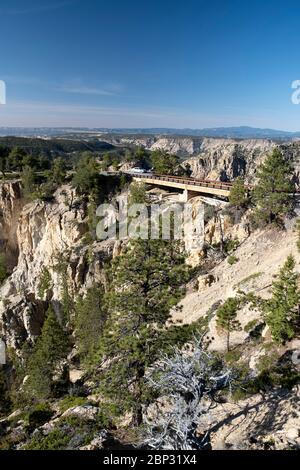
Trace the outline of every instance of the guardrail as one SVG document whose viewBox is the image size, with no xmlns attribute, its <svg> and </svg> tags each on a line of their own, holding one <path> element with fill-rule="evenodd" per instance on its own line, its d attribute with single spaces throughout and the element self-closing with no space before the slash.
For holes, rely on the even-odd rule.
<svg viewBox="0 0 300 470">
<path fill-rule="evenodd" d="M 228 190 L 228 191 L 232 188 L 233 184 L 231 183 L 215 181 L 207 180 L 200 180 L 192 178 L 174 176 L 154 174 L 137 174 L 139 173 L 131 175 L 136 178 L 150 179 L 160 181 L 169 182 L 173 182 L 181 184 L 205 187 L 209 188 L 218 189 Z M 252 189 L 252 186 L 247 185 L 245 189 Z"/>
</svg>

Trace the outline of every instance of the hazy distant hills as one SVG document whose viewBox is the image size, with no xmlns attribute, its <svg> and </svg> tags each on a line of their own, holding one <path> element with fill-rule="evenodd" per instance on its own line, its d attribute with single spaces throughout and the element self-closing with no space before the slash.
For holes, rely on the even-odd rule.
<svg viewBox="0 0 300 470">
<path fill-rule="evenodd" d="M 265 139 L 278 139 L 287 140 L 300 138 L 300 132 L 291 132 L 279 130 L 256 128 L 244 126 L 238 127 L 223 127 L 215 128 L 193 129 L 186 128 L 182 129 L 167 128 L 127 129 L 102 129 L 102 131 L 120 134 L 146 134 L 155 135 L 159 134 L 164 135 L 180 135 L 196 137 L 208 137 L 223 138 L 254 139 L 258 138 Z"/>
<path fill-rule="evenodd" d="M 106 133 L 110 134 L 149 135 L 175 135 L 199 137 L 204 137 L 248 139 L 269 139 L 290 140 L 300 138 L 300 132 L 291 132 L 279 130 L 256 128 L 244 126 L 238 127 L 223 127 L 215 128 L 193 129 L 186 128 L 182 129 L 166 128 L 102 128 L 49 128 L 45 127 L 37 128 L 11 127 L 0 127 L 0 136 L 46 137 L 65 136 L 65 137 L 77 135 L 81 137 L 89 135 L 101 134 Z"/>
<path fill-rule="evenodd" d="M 73 154 L 80 153 L 87 151 L 96 152 L 101 152 L 112 151 L 115 147 L 110 143 L 101 141 L 100 139 L 89 139 L 87 142 L 86 139 L 60 138 L 51 138 L 43 139 L 35 137 L 29 134 L 25 137 L 16 135 L 10 135 L 2 136 L 0 132 L 0 146 L 9 147 L 7 148 L 19 147 L 25 150 L 31 155 L 53 157 L 73 155 Z"/>
</svg>

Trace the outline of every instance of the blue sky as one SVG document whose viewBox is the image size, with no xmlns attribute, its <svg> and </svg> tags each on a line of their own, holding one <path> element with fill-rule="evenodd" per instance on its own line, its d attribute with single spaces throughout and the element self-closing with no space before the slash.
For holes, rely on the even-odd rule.
<svg viewBox="0 0 300 470">
<path fill-rule="evenodd" d="M 7 83 L 7 105 L 0 107 L 0 126 L 73 126 L 96 127 L 190 127 L 194 128 L 243 125 L 300 131 L 300 106 L 293 105 L 291 83 L 300 78 L 300 2 L 292 0 L 244 0 L 177 1 L 93 0 L 0 0 L 0 43 L 1 47 L 0 78 Z"/>
</svg>

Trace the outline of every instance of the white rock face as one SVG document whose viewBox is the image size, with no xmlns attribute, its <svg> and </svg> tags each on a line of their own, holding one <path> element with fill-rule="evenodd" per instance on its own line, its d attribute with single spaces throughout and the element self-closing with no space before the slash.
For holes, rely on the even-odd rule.
<svg viewBox="0 0 300 470">
<path fill-rule="evenodd" d="M 57 265 L 62 254 L 74 249 L 82 236 L 87 231 L 86 208 L 83 204 L 77 206 L 76 196 L 74 191 L 68 187 L 63 187 L 55 194 L 55 202 L 52 204 L 41 202 L 35 202 L 26 206 L 20 216 L 17 232 L 18 243 L 20 254 L 17 268 L 12 277 L 12 282 L 22 288 L 37 294 L 38 279 L 44 266 L 51 269 Z"/>
<path fill-rule="evenodd" d="M 99 408 L 93 406 L 87 405 L 89 406 L 77 406 L 69 409 L 64 413 L 62 414 L 62 418 L 70 416 L 75 415 L 81 418 L 90 420 L 94 420 L 99 412 Z"/>
<path fill-rule="evenodd" d="M 122 250 L 122 243 L 113 241 L 103 242 L 94 242 L 91 248 L 84 245 L 82 238 L 86 232 L 88 223 L 86 202 L 80 199 L 74 190 L 67 186 L 62 187 L 56 192 L 53 202 L 34 202 L 26 205 L 21 196 L 20 184 L 17 180 L 0 184 L 0 250 L 5 251 L 10 268 L 15 268 L 12 274 L 0 290 L 0 330 L 6 337 L 9 345 L 16 348 L 27 338 L 33 339 L 38 335 L 44 319 L 44 311 L 50 298 L 54 306 L 59 305 L 62 288 L 62 275 L 56 270 L 65 255 L 68 259 L 68 269 L 63 281 L 68 284 L 74 295 L 81 294 L 94 283 L 103 279 L 103 264 L 105 259 L 119 255 Z M 188 161 L 193 171 L 193 176 L 215 179 L 230 179 L 240 174 L 246 174 L 249 180 L 254 175 L 256 166 L 277 144 L 268 140 L 245 140 L 155 136 L 141 137 L 137 140 L 134 136 L 119 140 L 118 144 L 133 143 L 153 150 L 158 148 L 184 156 L 193 156 Z M 234 294 L 233 284 L 238 282 L 238 277 L 242 278 L 264 269 L 259 265 L 264 257 L 257 257 L 255 252 L 251 255 L 251 246 L 246 245 L 247 253 L 241 253 L 241 261 L 232 267 L 222 265 L 219 272 L 212 273 L 218 281 L 209 289 L 204 292 L 201 302 L 206 310 L 221 297 Z M 300 142 L 281 144 L 282 151 L 295 162 L 295 180 L 298 181 L 299 169 Z M 205 228 L 205 239 L 210 243 L 217 243 L 221 237 L 218 224 L 212 220 Z M 42 273 L 46 266 L 51 278 L 51 287 L 41 299 L 39 288 Z M 232 238 L 238 238 L 240 242 L 248 239 L 247 226 L 239 224 L 234 228 L 230 228 Z M 203 255 L 201 247 L 192 250 L 187 242 L 186 247 L 190 252 L 189 262 L 195 267 Z M 185 315 L 189 322 L 202 315 L 197 304 L 191 313 L 188 307 Z M 227 222 L 224 217 L 223 223 L 225 231 Z M 203 204 L 195 199 L 193 204 Z M 216 296 L 215 290 L 222 294 Z M 250 273 L 247 266 L 252 266 Z M 242 273 L 238 273 L 240 265 Z"/>
<path fill-rule="evenodd" d="M 222 160 L 218 161 L 219 158 L 226 154 L 244 158 L 249 154 L 258 155 L 267 152 L 276 146 L 276 143 L 266 139 L 247 139 L 243 140 L 235 139 L 215 138 L 180 136 L 162 136 L 158 135 L 152 136 L 135 136 L 117 137 L 119 136 L 108 137 L 104 135 L 102 140 L 106 140 L 116 145 L 133 145 L 153 151 L 159 149 L 183 157 L 208 155 L 212 155 L 217 163 L 223 164 Z"/>
<path fill-rule="evenodd" d="M 235 264 L 230 265 L 226 259 L 218 264 L 206 275 L 199 277 L 199 292 L 189 292 L 180 304 L 181 308 L 173 312 L 173 321 L 178 320 L 188 324 L 205 317 L 211 311 L 212 317 L 209 323 L 208 335 L 211 340 L 210 349 L 221 351 L 226 351 L 226 336 L 217 331 L 215 315 L 218 306 L 230 297 L 235 297 L 238 291 L 251 292 L 265 298 L 270 298 L 270 290 L 274 277 L 292 252 L 296 262 L 296 270 L 300 271 L 300 255 L 296 248 L 297 235 L 291 226 L 285 232 L 276 230 L 267 230 L 257 231 L 243 241 L 234 254 L 238 260 Z M 230 342 L 233 347 L 244 344 L 249 334 L 244 330 L 245 326 L 254 320 L 261 321 L 260 311 L 244 309 L 238 313 L 238 319 L 242 327 L 242 331 L 235 331 L 231 333 Z M 262 336 L 265 341 L 270 341 L 270 330 L 264 330 Z"/>
<path fill-rule="evenodd" d="M 300 416 L 299 401 L 299 393 L 296 388 L 291 391 L 283 390 L 276 390 L 263 396 L 259 393 L 236 403 L 230 402 L 214 407 L 211 412 L 203 416 L 203 422 L 199 427 L 199 433 L 203 432 L 203 429 L 207 428 L 207 422 L 213 429 L 211 436 L 212 450 L 223 448 L 235 450 L 242 449 L 247 450 L 254 449 L 261 450 L 266 447 L 272 450 L 286 450 L 291 448 L 300 449 L 299 432 L 299 420 Z"/>
<path fill-rule="evenodd" d="M 68 186 L 63 186 L 55 193 L 53 203 L 38 201 L 28 204 L 21 210 L 22 202 L 19 195 L 14 198 L 16 189 L 13 185 L 9 190 L 5 187 L 6 197 L 2 199 L 2 203 L 5 207 L 5 215 L 2 219 L 3 235 L 12 233 L 16 250 L 19 254 L 15 269 L 12 274 L 0 289 L 0 330 L 6 339 L 7 345 L 17 349 L 27 337 L 32 340 L 38 336 L 43 323 L 48 300 L 50 299 L 54 307 L 59 306 L 62 294 L 62 286 L 67 283 L 73 295 L 78 295 L 98 281 L 102 280 L 103 272 L 102 268 L 105 258 L 113 256 L 115 241 L 95 242 L 90 249 L 84 245 L 82 237 L 87 231 L 87 206 L 85 201 L 78 197 L 74 189 Z M 39 289 L 42 273 L 46 267 L 51 278 L 49 291 L 41 298 Z M 67 272 L 62 274 L 58 269 L 59 264 L 64 260 L 64 256 L 68 261 Z"/>
<path fill-rule="evenodd" d="M 18 255 L 18 245 L 16 233 L 17 229 L 18 219 L 24 203 L 21 197 L 21 191 L 20 184 L 17 180 L 5 183 L 0 183 L 0 251 L 5 253 L 9 268 L 12 268 L 16 263 Z"/>
<path fill-rule="evenodd" d="M 103 135 L 101 140 L 106 140 L 115 145 L 133 145 L 144 148 L 151 151 L 159 149 L 171 153 L 175 154 L 186 160 L 185 163 L 190 165 L 192 172 L 192 176 L 196 178 L 206 178 L 220 180 L 231 180 L 239 175 L 246 176 L 248 181 L 252 182 L 257 167 L 263 160 L 274 148 L 278 147 L 287 158 L 293 161 L 295 172 L 295 181 L 299 186 L 300 164 L 300 141 L 287 142 L 279 144 L 278 142 L 266 139 L 237 139 L 215 138 L 180 136 L 162 136 L 158 135 L 148 136 L 128 136 L 124 137 L 116 136 L 107 136 Z"/>
<path fill-rule="evenodd" d="M 200 178 L 206 178 L 216 180 L 230 180 L 240 175 L 250 178 L 254 175 L 257 165 L 261 163 L 265 156 L 271 152 L 277 146 L 274 142 L 267 140 L 245 140 L 241 141 L 230 139 L 203 139 L 198 155 L 186 161 L 185 164 L 189 164 L 191 168 L 193 177 Z"/>
</svg>

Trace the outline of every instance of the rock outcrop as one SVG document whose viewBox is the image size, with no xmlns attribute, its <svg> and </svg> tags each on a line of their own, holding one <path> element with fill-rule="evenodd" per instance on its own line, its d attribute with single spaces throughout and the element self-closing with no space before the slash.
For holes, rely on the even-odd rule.
<svg viewBox="0 0 300 470">
<path fill-rule="evenodd" d="M 49 202 L 37 201 L 24 205 L 19 188 L 19 183 L 8 183 L 2 190 L 2 226 L 1 237 L 7 251 L 18 255 L 15 261 L 15 267 L 11 275 L 0 289 L 0 326 L 8 346 L 18 349 L 24 340 L 28 338 L 32 340 L 40 334 L 49 299 L 59 315 L 59 306 L 62 295 L 62 287 L 67 284 L 73 296 L 77 296 L 103 277 L 103 262 L 114 255 L 114 241 L 96 242 L 89 246 L 85 244 L 83 236 L 88 230 L 88 224 L 87 203 L 84 198 L 80 198 L 70 186 L 63 186 L 55 193 L 53 201 Z M 46 269 L 49 278 L 46 287 L 42 293 L 41 282 Z"/>
<path fill-rule="evenodd" d="M 248 181 L 253 181 L 257 167 L 272 150 L 277 147 L 281 150 L 286 157 L 293 161 L 295 169 L 295 182 L 299 184 L 300 164 L 300 142 L 296 141 L 280 143 L 276 141 L 267 139 L 238 139 L 216 138 L 181 136 L 162 136 L 158 135 L 146 136 L 136 136 L 103 136 L 104 141 L 106 139 L 115 145 L 126 145 L 142 147 L 148 150 L 153 151 L 158 149 L 178 155 L 185 160 L 184 164 L 189 164 L 192 171 L 192 176 L 196 178 L 205 178 L 225 181 L 232 180 L 238 176 L 245 176 Z"/>
<path fill-rule="evenodd" d="M 18 221 L 22 208 L 25 203 L 21 196 L 21 187 L 19 181 L 13 181 L 0 183 L 0 252 L 5 254 L 9 269 L 12 269 L 16 264 L 18 256 L 18 248 L 17 231 Z"/>
<path fill-rule="evenodd" d="M 232 180 L 238 176 L 247 177 L 248 181 L 254 176 L 257 166 L 262 162 L 265 156 L 273 150 L 276 146 L 274 142 L 267 140 L 247 140 L 239 141 L 231 139 L 203 139 L 200 150 L 198 155 L 186 161 L 185 164 L 189 164 L 191 168 L 193 177 L 200 178 L 205 178 L 224 181 Z"/>
<path fill-rule="evenodd" d="M 102 137 L 115 145 L 132 145 L 152 151 L 159 149 L 186 158 L 193 156 L 198 156 L 208 154 L 215 154 L 216 159 L 224 153 L 228 154 L 232 153 L 243 154 L 242 152 L 258 154 L 262 153 L 277 145 L 275 142 L 265 139 L 249 139 L 241 140 L 237 139 L 215 138 L 180 136 L 166 136 L 155 135 L 151 136 L 104 136 Z"/>
</svg>

